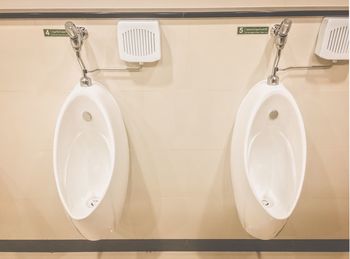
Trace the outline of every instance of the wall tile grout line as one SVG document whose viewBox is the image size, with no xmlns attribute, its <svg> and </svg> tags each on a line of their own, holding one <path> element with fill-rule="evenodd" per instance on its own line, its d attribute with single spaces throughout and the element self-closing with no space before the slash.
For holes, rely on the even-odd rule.
<svg viewBox="0 0 350 259">
<path fill-rule="evenodd" d="M 245 239 L 112 239 L 95 241 L 81 240 L 0 240 L 0 252 L 94 252 L 349 252 L 349 239 L 283 239 L 267 240 Z"/>
<path fill-rule="evenodd" d="M 210 11 L 206 12 L 202 11 L 194 12 L 189 11 L 187 12 L 143 12 L 117 12 L 99 11 L 65 12 L 61 11 L 57 12 L 48 12 L 30 11 L 22 12 L 12 11 L 0 12 L 0 19 L 62 19 L 73 18 L 77 19 L 81 18 L 88 19 L 100 19 L 123 18 L 152 18 L 175 19 L 202 18 L 222 18 L 245 17 L 282 17 L 287 16 L 291 17 L 320 16 L 349 16 L 349 10 L 340 10 L 307 10 L 263 11 Z"/>
</svg>

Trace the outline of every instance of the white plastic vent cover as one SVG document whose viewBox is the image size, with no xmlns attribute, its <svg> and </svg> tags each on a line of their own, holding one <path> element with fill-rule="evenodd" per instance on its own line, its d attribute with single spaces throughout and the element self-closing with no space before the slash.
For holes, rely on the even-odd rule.
<svg viewBox="0 0 350 259">
<path fill-rule="evenodd" d="M 318 36 L 315 50 L 315 54 L 322 58 L 329 60 L 349 60 L 349 29 L 348 18 L 324 18 L 321 24 Z"/>
<path fill-rule="evenodd" d="M 160 34 L 159 25 L 158 21 L 152 20 L 121 20 L 118 24 L 118 38 L 119 54 L 121 59 L 128 62 L 152 62 L 160 60 L 161 56 L 160 43 Z"/>
</svg>

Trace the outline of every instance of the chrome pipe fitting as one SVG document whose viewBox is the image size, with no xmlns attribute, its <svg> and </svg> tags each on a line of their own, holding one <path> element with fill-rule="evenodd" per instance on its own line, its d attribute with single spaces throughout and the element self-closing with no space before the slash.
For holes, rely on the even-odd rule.
<svg viewBox="0 0 350 259">
<path fill-rule="evenodd" d="M 276 24 L 272 27 L 271 34 L 274 38 L 274 44 L 276 45 L 277 51 L 272 70 L 271 75 L 268 77 L 267 82 L 268 85 L 275 85 L 279 84 L 279 77 L 277 76 L 277 72 L 279 71 L 278 67 L 281 55 L 282 50 L 284 47 L 287 41 L 287 37 L 289 32 L 291 28 L 292 22 L 290 19 L 286 18 L 279 24 Z"/>
<path fill-rule="evenodd" d="M 292 25 L 292 21 L 290 19 L 286 18 L 279 24 L 275 24 L 272 28 L 271 32 L 272 36 L 274 36 L 275 39 L 274 40 L 275 44 L 278 49 L 283 49 L 287 41 L 287 37 Z"/>
<path fill-rule="evenodd" d="M 72 46 L 76 53 L 80 51 L 84 41 L 85 40 L 88 38 L 88 34 L 87 30 L 83 27 L 77 27 L 73 22 L 69 21 L 65 23 L 65 30 L 70 38 Z"/>
<path fill-rule="evenodd" d="M 76 54 L 77 59 L 82 71 L 82 77 L 80 80 L 80 85 L 84 87 L 89 86 L 91 86 L 92 82 L 91 78 L 87 77 L 88 70 L 87 70 L 83 61 L 80 55 L 80 53 L 83 43 L 88 37 L 88 31 L 83 27 L 77 27 L 73 22 L 69 21 L 68 20 L 65 24 L 65 30 L 67 33 L 70 39 L 71 44 Z"/>
</svg>

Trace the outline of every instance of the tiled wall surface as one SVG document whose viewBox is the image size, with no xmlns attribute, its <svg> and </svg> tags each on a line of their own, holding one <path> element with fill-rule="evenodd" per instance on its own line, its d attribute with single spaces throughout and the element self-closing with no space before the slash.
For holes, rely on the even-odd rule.
<svg viewBox="0 0 350 259">
<path fill-rule="evenodd" d="M 108 87 L 121 107 L 129 138 L 131 153 L 131 169 L 126 203 L 117 238 L 250 238 L 240 225 L 234 204 L 229 165 L 229 145 L 236 112 L 242 98 L 253 85 L 269 75 L 275 52 L 270 35 L 236 35 L 237 26 L 246 25 L 272 26 L 283 18 L 237 18 L 231 19 L 160 20 L 162 35 L 162 60 L 156 64 L 147 65 L 141 73 L 98 73 L 92 77 Z M 57 194 L 53 176 L 52 159 L 53 134 L 59 109 L 68 93 L 79 80 L 80 71 L 68 38 L 44 37 L 43 28 L 63 28 L 64 20 L 41 20 L 11 21 L 1 20 L 0 25 L 0 152 L 0 202 L 2 209 L 0 215 L 0 239 L 70 239 L 81 238 L 65 214 Z M 339 65 L 329 70 L 311 71 L 295 71 L 281 74 L 281 80 L 293 94 L 303 114 L 307 133 L 308 155 L 305 183 L 298 206 L 278 238 L 348 238 L 348 230 L 348 65 Z M 89 68 L 125 66 L 118 56 L 116 37 L 116 20 L 73 20 L 77 25 L 86 26 L 90 35 L 83 49 L 83 55 Z M 281 61 L 281 66 L 307 65 L 323 63 L 313 53 L 321 18 L 292 18 L 293 24 Z M 211 258 L 211 255 L 196 255 L 200 258 Z M 245 258 L 264 258 L 252 254 Z M 312 258 L 291 256 L 285 258 Z M 227 258 L 237 258 L 226 253 Z M 315 258 L 336 258 L 324 256 Z"/>
<path fill-rule="evenodd" d="M 240 225 L 234 206 L 229 171 L 229 143 L 235 116 L 239 103 L 250 87 L 267 76 L 273 59 L 274 51 L 269 35 L 235 35 L 238 25 L 270 25 L 280 22 L 280 18 L 264 19 L 177 20 L 161 20 L 163 60 L 157 64 L 146 67 L 140 74 L 98 74 L 93 77 L 108 87 L 119 103 L 125 118 L 131 149 L 131 171 L 126 204 L 117 238 L 249 238 Z M 42 28 L 62 28 L 63 20 L 27 21 L 0 21 L 0 169 L 0 201 L 4 209 L 0 214 L 0 239 L 71 239 L 80 238 L 65 215 L 56 193 L 52 169 L 52 140 L 56 117 L 64 98 L 79 79 L 80 73 L 68 40 L 64 38 L 44 38 Z M 308 141 L 308 160 L 305 184 L 299 204 L 278 238 L 348 238 L 348 65 L 322 71 L 299 71 L 281 75 L 282 81 L 295 96 L 304 117 Z M 341 0 L 279 1 L 274 0 L 252 1 L 225 1 L 199 0 L 158 1 L 120 0 L 84 1 L 83 8 L 115 8 L 121 10 L 150 9 L 185 9 L 255 7 L 272 8 L 280 6 L 321 8 L 335 6 L 339 8 L 347 7 L 349 2 Z M 348 253 L 168 253 L 0 253 L 0 258 L 160 258 L 188 258 L 311 259 L 348 259 Z M 89 29 L 90 36 L 84 48 L 88 66 L 124 66 L 117 54 L 115 20 L 74 20 Z M 293 18 L 294 24 L 281 60 L 282 66 L 314 64 L 322 62 L 312 54 L 321 18 Z M 81 1 L 3 0 L 0 9 L 21 9 L 82 8 Z"/>
</svg>

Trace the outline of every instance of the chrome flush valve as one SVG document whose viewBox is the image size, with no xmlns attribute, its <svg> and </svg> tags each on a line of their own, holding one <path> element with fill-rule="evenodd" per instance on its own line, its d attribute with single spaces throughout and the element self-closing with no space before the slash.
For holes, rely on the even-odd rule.
<svg viewBox="0 0 350 259">
<path fill-rule="evenodd" d="M 272 70 L 271 74 L 267 79 L 268 86 L 269 85 L 275 85 L 279 84 L 279 78 L 277 75 L 278 70 L 278 66 L 282 50 L 286 44 L 287 40 L 288 33 L 291 28 L 292 22 L 290 19 L 286 18 L 279 24 L 276 24 L 272 27 L 271 34 L 274 38 L 274 45 L 275 43 L 277 49 L 277 53 L 274 61 Z"/>
<path fill-rule="evenodd" d="M 68 20 L 65 24 L 65 30 L 67 33 L 70 39 L 71 44 L 75 53 L 83 75 L 80 81 L 81 86 L 91 86 L 92 82 L 90 78 L 87 76 L 88 70 L 87 70 L 83 61 L 81 58 L 80 53 L 83 43 L 88 37 L 88 31 L 83 27 L 77 27 L 73 22 L 69 21 Z"/>
<path fill-rule="evenodd" d="M 271 33 L 275 38 L 275 43 L 277 48 L 279 49 L 283 49 L 287 41 L 287 36 L 292 24 L 292 22 L 290 19 L 286 18 L 280 23 L 282 24 L 275 24 L 272 28 Z"/>
<path fill-rule="evenodd" d="M 87 39 L 88 35 L 88 34 L 87 30 L 83 27 L 77 27 L 73 22 L 69 21 L 65 23 L 65 29 L 69 37 L 70 37 L 71 43 L 72 46 L 76 53 L 80 51 L 83 44 L 83 41 Z"/>
<path fill-rule="evenodd" d="M 327 65 L 292 66 L 284 68 L 280 68 L 278 67 L 281 55 L 282 50 L 287 42 L 287 37 L 292 25 L 292 21 L 286 17 L 280 24 L 275 24 L 271 29 L 271 36 L 274 37 L 274 43 L 276 46 L 277 51 L 273 65 L 271 73 L 267 79 L 267 85 L 279 85 L 279 78 L 277 72 L 297 69 L 300 70 L 309 70 L 324 69 L 328 69 L 332 67 L 335 63 L 335 61 Z"/>
</svg>

